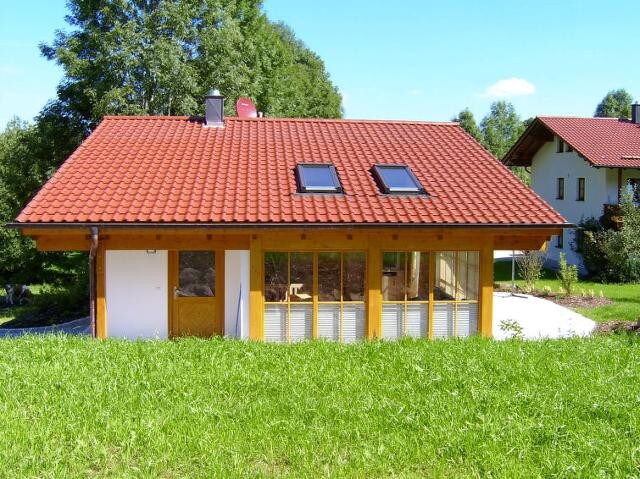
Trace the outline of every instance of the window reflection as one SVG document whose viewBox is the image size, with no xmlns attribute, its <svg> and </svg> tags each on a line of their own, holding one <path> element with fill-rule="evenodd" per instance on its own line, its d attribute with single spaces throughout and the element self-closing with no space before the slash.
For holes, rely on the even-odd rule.
<svg viewBox="0 0 640 479">
<path fill-rule="evenodd" d="M 206 297 L 215 295 L 215 256 L 214 252 L 208 251 L 180 251 L 178 255 L 179 257 L 179 287 L 176 291 L 176 295 L 184 297 Z"/>
<path fill-rule="evenodd" d="M 364 301 L 365 295 L 366 258 L 364 253 L 357 252 L 355 253 L 345 253 L 343 256 L 343 301 Z"/>
</svg>

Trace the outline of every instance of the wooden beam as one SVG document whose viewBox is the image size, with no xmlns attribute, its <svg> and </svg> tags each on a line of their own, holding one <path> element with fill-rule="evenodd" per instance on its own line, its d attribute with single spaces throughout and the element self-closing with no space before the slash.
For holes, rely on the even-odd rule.
<svg viewBox="0 0 640 479">
<path fill-rule="evenodd" d="M 542 248 L 545 242 L 550 240 L 551 236 L 535 236 L 529 237 L 500 235 L 493 238 L 493 248 L 497 250 L 538 250 Z M 562 229 L 557 232 L 560 233 Z"/>
<path fill-rule="evenodd" d="M 99 338 L 107 338 L 107 320 L 106 297 L 106 254 L 105 249 L 101 246 L 99 246 L 96 255 L 96 336 Z"/>
<path fill-rule="evenodd" d="M 382 331 L 381 326 L 382 304 L 382 296 L 381 292 L 382 286 L 382 259 L 381 248 L 374 243 L 368 250 L 367 259 L 367 300 L 366 305 L 367 317 L 367 339 L 373 339 L 380 338 Z"/>
<path fill-rule="evenodd" d="M 493 293 L 494 271 L 494 261 L 493 248 L 489 243 L 485 243 L 482 247 L 480 254 L 480 311 L 479 332 L 482 337 L 492 337 L 493 309 Z"/>
<path fill-rule="evenodd" d="M 260 235 L 253 235 L 250 240 L 250 280 L 249 303 L 249 337 L 253 340 L 264 340 L 264 333 L 263 292 L 263 262 L 262 241 Z"/>
</svg>

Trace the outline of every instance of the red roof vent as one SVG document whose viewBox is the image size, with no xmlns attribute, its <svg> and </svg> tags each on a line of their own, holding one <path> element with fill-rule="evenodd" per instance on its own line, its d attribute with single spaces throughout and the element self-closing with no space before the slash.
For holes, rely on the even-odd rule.
<svg viewBox="0 0 640 479">
<path fill-rule="evenodd" d="M 236 103 L 236 113 L 239 118 L 257 118 L 257 110 L 254 104 L 250 98 L 246 97 L 239 97 Z"/>
</svg>

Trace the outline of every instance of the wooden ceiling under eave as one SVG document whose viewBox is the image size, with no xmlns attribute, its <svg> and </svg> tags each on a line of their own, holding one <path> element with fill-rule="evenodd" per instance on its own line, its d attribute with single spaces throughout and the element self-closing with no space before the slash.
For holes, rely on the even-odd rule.
<svg viewBox="0 0 640 479">
<path fill-rule="evenodd" d="M 553 132 L 544 125 L 540 120 L 536 118 L 525 131 L 516 143 L 503 158 L 503 162 L 507 165 L 512 166 L 531 166 L 532 159 L 535 154 L 543 144 L 553 140 L 554 136 Z"/>
</svg>

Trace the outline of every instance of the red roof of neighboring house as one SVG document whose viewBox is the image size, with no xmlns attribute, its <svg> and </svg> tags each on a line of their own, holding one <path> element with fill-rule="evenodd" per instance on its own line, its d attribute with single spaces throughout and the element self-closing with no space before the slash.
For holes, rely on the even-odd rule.
<svg viewBox="0 0 640 479">
<path fill-rule="evenodd" d="M 530 165 L 534 154 L 545 141 L 551 141 L 554 134 L 559 136 L 590 163 L 595 166 L 614 167 L 640 168 L 640 125 L 624 119 L 606 118 L 588 118 L 566 117 L 541 116 L 536 118 L 506 156 L 504 160 L 509 164 L 522 165 Z"/>
<path fill-rule="evenodd" d="M 226 119 L 224 128 L 205 127 L 201 119 L 185 117 L 122 117 L 107 117 L 59 169 L 16 219 L 20 223 L 123 223 L 310 224 L 382 224 L 442 225 L 457 224 L 482 225 L 561 225 L 566 221 L 454 123 L 301 119 Z M 429 196 L 394 196 L 381 193 L 370 171 L 372 166 L 379 163 L 408 164 L 427 192 Z M 334 163 L 345 194 L 298 194 L 293 170 L 296 163 Z"/>
</svg>

